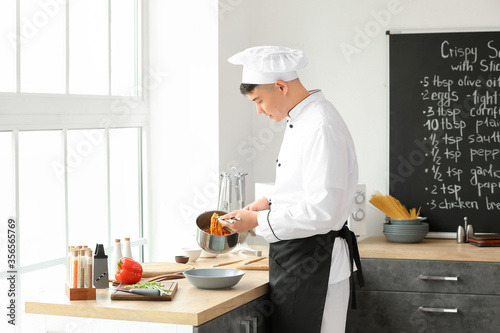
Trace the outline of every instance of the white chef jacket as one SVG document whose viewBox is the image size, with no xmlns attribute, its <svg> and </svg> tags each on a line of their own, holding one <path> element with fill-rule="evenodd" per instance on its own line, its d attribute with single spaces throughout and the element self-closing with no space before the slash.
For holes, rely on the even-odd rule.
<svg viewBox="0 0 500 333">
<path fill-rule="evenodd" d="M 353 141 L 346 125 L 338 112 L 319 90 L 314 90 L 310 95 L 289 111 L 284 137 L 276 164 L 276 179 L 272 195 L 266 197 L 272 201 L 271 210 L 258 211 L 258 232 L 270 243 L 285 240 L 309 237 L 318 234 L 324 234 L 332 230 L 340 230 L 348 218 L 358 181 L 358 167 Z M 350 266 L 346 241 L 341 238 L 336 238 L 332 255 L 329 285 L 350 277 Z"/>
</svg>

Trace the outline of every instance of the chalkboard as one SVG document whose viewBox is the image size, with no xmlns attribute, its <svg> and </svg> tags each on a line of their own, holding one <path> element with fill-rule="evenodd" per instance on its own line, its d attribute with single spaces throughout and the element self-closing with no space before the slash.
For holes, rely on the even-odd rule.
<svg viewBox="0 0 500 333">
<path fill-rule="evenodd" d="M 408 208 L 421 208 L 421 216 L 427 216 L 431 232 L 456 232 L 458 225 L 463 225 L 465 216 L 477 232 L 491 232 L 500 233 L 500 32 L 409 33 L 388 33 L 389 47 L 390 170 L 389 193 Z"/>
</svg>

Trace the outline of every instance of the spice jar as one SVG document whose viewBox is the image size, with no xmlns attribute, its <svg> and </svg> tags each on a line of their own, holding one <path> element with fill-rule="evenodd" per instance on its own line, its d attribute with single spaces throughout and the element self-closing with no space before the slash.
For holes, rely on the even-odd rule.
<svg viewBox="0 0 500 333">
<path fill-rule="evenodd" d="M 123 257 L 127 257 L 133 259 L 132 254 L 130 240 L 130 238 L 126 238 L 128 237 L 124 238 L 123 247 Z"/>
</svg>

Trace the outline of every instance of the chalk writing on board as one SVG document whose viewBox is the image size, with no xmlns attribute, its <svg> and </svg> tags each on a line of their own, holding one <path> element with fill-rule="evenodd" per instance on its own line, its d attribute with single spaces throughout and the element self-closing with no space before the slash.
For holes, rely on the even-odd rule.
<svg viewBox="0 0 500 333">
<path fill-rule="evenodd" d="M 390 155 L 391 193 L 409 207 L 422 207 L 422 213 L 439 224 L 433 231 L 455 231 L 457 222 L 439 221 L 453 219 L 457 221 L 465 215 L 490 218 L 497 215 L 496 225 L 486 230 L 488 224 L 482 225 L 483 232 L 500 231 L 500 133 L 500 33 L 493 35 L 483 34 L 481 38 L 461 38 L 456 34 L 437 34 L 429 38 L 424 36 L 404 36 L 405 42 L 398 46 L 397 39 L 401 36 L 391 36 L 391 100 L 391 151 Z M 415 44 L 407 41 L 415 37 Z M 419 43 L 425 43 L 424 51 Z"/>
</svg>

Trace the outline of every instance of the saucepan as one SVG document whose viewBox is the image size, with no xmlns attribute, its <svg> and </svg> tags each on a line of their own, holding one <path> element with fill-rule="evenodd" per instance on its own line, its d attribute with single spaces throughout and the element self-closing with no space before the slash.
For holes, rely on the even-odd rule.
<svg viewBox="0 0 500 333">
<path fill-rule="evenodd" d="M 202 230 L 210 227 L 211 219 L 214 212 L 221 216 L 227 214 L 223 211 L 215 210 L 205 212 L 198 216 L 196 220 L 197 227 L 196 234 L 196 239 L 200 247 L 204 250 L 208 252 L 216 254 L 220 254 L 228 252 L 235 248 L 238 243 L 239 234 L 232 231 L 231 230 L 231 234 L 225 235 L 213 235 Z"/>
</svg>

